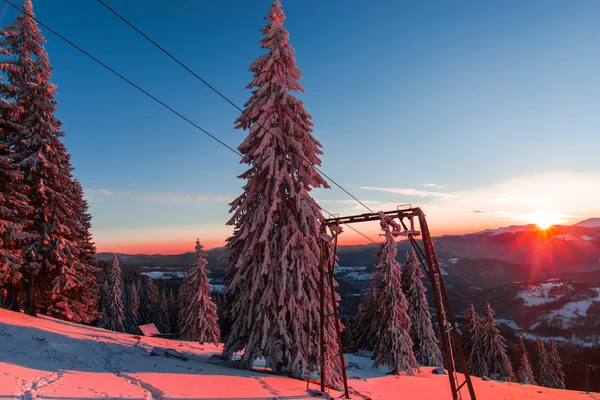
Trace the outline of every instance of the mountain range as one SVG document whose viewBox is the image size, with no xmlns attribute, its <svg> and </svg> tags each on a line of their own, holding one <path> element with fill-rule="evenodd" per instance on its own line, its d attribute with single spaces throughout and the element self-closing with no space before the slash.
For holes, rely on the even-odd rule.
<svg viewBox="0 0 600 400">
<path fill-rule="evenodd" d="M 506 328 L 524 334 L 551 335 L 565 339 L 575 334 L 581 342 L 588 343 L 600 340 L 599 328 L 600 304 L 600 218 L 592 218 L 573 225 L 557 225 L 543 230 L 534 225 L 502 227 L 469 234 L 437 236 L 433 239 L 454 313 L 461 315 L 471 301 L 480 308 L 489 301 Z M 351 315 L 355 312 L 362 291 L 368 287 L 376 261 L 375 256 L 377 245 L 339 246 L 338 251 L 339 265 L 334 272 L 342 300 L 340 309 L 342 313 Z M 194 257 L 191 252 L 178 255 L 137 255 L 117 254 L 124 269 L 133 269 L 143 273 L 160 272 L 178 279 Z M 222 284 L 226 266 L 226 248 L 208 250 L 208 266 L 212 283 Z M 411 246 L 406 240 L 398 243 L 399 259 L 400 263 Z M 98 253 L 98 259 L 112 261 L 113 253 Z"/>
</svg>

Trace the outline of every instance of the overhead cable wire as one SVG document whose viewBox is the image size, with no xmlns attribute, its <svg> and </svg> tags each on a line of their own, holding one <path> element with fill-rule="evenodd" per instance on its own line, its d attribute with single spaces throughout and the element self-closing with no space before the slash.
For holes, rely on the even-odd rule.
<svg viewBox="0 0 600 400">
<path fill-rule="evenodd" d="M 103 0 L 97 0 L 100 4 L 130 27 L 162 52 L 179 65 L 228 103 L 249 118 L 251 118 L 247 112 L 236 104 L 220 91 L 213 86 L 167 50 L 138 28 L 132 23 L 108 5 Z M 314 163 L 309 160 L 302 154 L 298 152 L 294 153 L 311 165 L 322 175 L 366 209 L 373 213 L 374 211 L 325 172 Z M 256 122 L 260 127 L 266 130 L 266 132 L 271 133 L 269 128 L 266 128 L 261 122 Z M 281 140 L 277 136 L 273 135 L 271 136 L 276 140 Z"/>
<path fill-rule="evenodd" d="M 30 18 L 62 40 L 89 58 L 109 71 L 122 80 L 162 106 L 211 138 L 244 160 L 246 157 L 238 151 L 209 132 L 182 114 L 147 91 L 109 66 L 76 44 L 49 26 L 30 14 L 25 13 L 16 5 L 9 0 L 3 0 L 8 4 L 20 12 L 27 15 Z M 314 203 L 319 209 L 328 214 L 332 215 L 329 211 L 318 205 L 314 199 L 305 196 L 298 192 L 298 195 Z M 363 233 L 352 227 L 349 228 L 376 244 L 376 242 Z"/>
<path fill-rule="evenodd" d="M 8 4 L 20 12 L 26 15 L 40 25 L 71 46 L 127 83 L 171 112 L 208 136 L 229 150 L 243 159 L 247 158 L 238 151 L 215 136 L 182 114 L 147 91 L 106 64 L 73 42 L 49 26 L 30 14 L 25 13 L 16 5 L 9 0 L 3 0 Z M 316 169 L 342 190 L 371 212 L 374 212 L 358 199 L 341 186 L 337 182 L 321 171 L 315 166 Z M 374 244 L 380 244 L 371 238 L 350 225 L 344 224 L 345 225 Z M 326 213 L 332 215 L 331 213 L 319 205 L 312 199 L 307 198 L 299 193 L 297 194 L 315 203 L 317 207 Z M 466 300 L 470 300 L 450 287 L 449 289 Z"/>
</svg>

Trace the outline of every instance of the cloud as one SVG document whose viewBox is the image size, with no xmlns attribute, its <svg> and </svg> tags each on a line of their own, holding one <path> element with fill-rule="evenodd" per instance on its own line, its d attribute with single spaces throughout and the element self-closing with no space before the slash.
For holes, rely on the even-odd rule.
<svg viewBox="0 0 600 400">
<path fill-rule="evenodd" d="M 215 197 L 210 199 L 216 201 L 218 202 L 221 202 L 230 203 L 234 201 L 236 199 L 233 197 L 226 196 L 223 196 L 219 197 Z"/>
<path fill-rule="evenodd" d="M 105 196 L 112 196 L 113 192 L 107 189 L 97 188 L 92 188 L 90 189 L 84 189 L 84 200 L 91 203 L 96 202 L 103 202 Z"/>
<path fill-rule="evenodd" d="M 319 200 L 315 199 L 318 205 L 323 203 L 330 204 L 338 204 L 344 206 L 349 206 L 353 210 L 366 210 L 362 205 L 355 200 L 351 199 L 339 200 Z M 376 200 L 362 200 L 360 201 L 371 208 L 384 209 L 380 207 L 386 203 Z"/>
<path fill-rule="evenodd" d="M 530 205 L 540 205 L 547 204 L 549 200 L 546 198 L 533 197 L 529 198 L 511 194 L 503 193 L 497 193 L 487 198 L 482 199 L 482 201 L 490 203 L 499 204 L 509 205 L 513 206 Z"/>
<path fill-rule="evenodd" d="M 440 219 L 450 220 L 450 216 L 445 216 L 450 209 L 455 223 L 469 224 L 488 227 L 492 224 L 527 224 L 535 222 L 537 216 L 545 213 L 554 215 L 564 224 L 575 223 L 582 219 L 600 215 L 600 205 L 597 200 L 600 196 L 600 174 L 586 174 L 571 172 L 548 172 L 525 175 L 496 183 L 475 187 L 469 190 L 459 192 L 459 197 L 445 202 L 443 207 L 432 204 L 425 207 L 428 214 Z"/>
<path fill-rule="evenodd" d="M 496 218 L 500 218 L 513 217 L 517 215 L 517 213 L 509 211 L 495 210 L 481 210 L 477 209 L 472 211 L 475 213 L 493 217 Z"/>
<path fill-rule="evenodd" d="M 170 192 L 152 192 L 148 193 L 134 193 L 133 195 L 138 199 L 155 203 L 181 203 L 193 201 L 208 201 L 209 197 L 202 195 L 184 193 Z"/>
<path fill-rule="evenodd" d="M 464 233 L 502 226 L 517 225 L 534 223 L 537 215 L 548 213 L 559 216 L 563 224 L 572 224 L 589 217 L 600 217 L 600 184 L 600 173 L 553 172 L 531 174 L 476 186 L 469 189 L 447 193 L 433 190 L 429 191 L 400 188 L 382 188 L 362 186 L 364 190 L 410 196 L 414 199 L 398 196 L 398 201 L 389 195 L 363 202 L 373 210 L 394 210 L 399 203 L 410 202 L 414 206 L 421 207 L 426 214 L 432 231 L 436 233 Z M 318 201 L 332 212 L 348 215 L 367 211 L 352 199 Z M 328 201 L 334 205 L 328 206 Z"/>
<path fill-rule="evenodd" d="M 449 187 L 447 186 L 439 185 L 432 183 L 425 183 L 420 185 L 423 185 L 421 186 L 431 187 L 439 189 L 446 189 Z"/>
<path fill-rule="evenodd" d="M 452 199 L 458 197 L 456 194 L 440 192 L 429 191 L 425 191 L 411 188 L 381 188 L 365 186 L 361 186 L 361 189 L 373 191 L 379 191 L 405 195 L 410 196 L 416 196 L 421 198 L 430 197 L 435 197 L 441 199 Z"/>
<path fill-rule="evenodd" d="M 230 203 L 234 199 L 233 197 L 218 195 L 206 195 L 191 193 L 163 191 L 146 192 L 128 191 L 112 191 L 108 189 L 100 189 L 93 188 L 84 190 L 86 200 L 90 202 L 103 202 L 109 195 L 113 198 L 134 198 L 143 201 L 161 204 L 184 203 L 192 202 L 213 201 Z"/>
<path fill-rule="evenodd" d="M 113 192 L 107 189 L 91 189 L 91 191 L 96 193 L 98 194 L 107 195 L 109 196 L 113 194 Z"/>
</svg>

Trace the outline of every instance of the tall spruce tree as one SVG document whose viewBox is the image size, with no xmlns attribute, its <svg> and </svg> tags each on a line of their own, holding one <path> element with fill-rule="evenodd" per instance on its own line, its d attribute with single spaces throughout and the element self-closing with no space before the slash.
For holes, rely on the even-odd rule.
<svg viewBox="0 0 600 400">
<path fill-rule="evenodd" d="M 482 331 L 480 318 L 477 313 L 473 304 L 471 304 L 466 312 L 464 322 L 461 328 L 461 341 L 467 361 L 467 367 L 471 375 L 483 377 L 488 374 L 487 361 L 484 354 Z"/>
<path fill-rule="evenodd" d="M 548 360 L 548 356 L 545 345 L 541 339 L 537 336 L 534 348 L 534 371 L 536 380 L 539 385 L 547 387 L 551 387 L 552 381 L 552 371 Z"/>
<path fill-rule="evenodd" d="M 550 375 L 550 381 L 548 386 L 561 389 L 565 389 L 565 375 L 562 369 L 560 356 L 555 341 L 551 338 L 547 347 L 547 358 Z"/>
<path fill-rule="evenodd" d="M 516 377 L 515 375 L 516 382 L 523 384 L 536 384 L 534 376 L 530 362 L 527 353 L 526 347 L 523 339 L 520 335 L 517 339 L 517 345 L 515 349 L 514 358 L 515 363 L 516 362 L 517 368 Z"/>
<path fill-rule="evenodd" d="M 434 332 L 432 324 L 432 320 L 428 305 L 425 287 L 422 282 L 423 274 L 420 267 L 414 250 L 410 250 L 405 254 L 404 267 L 402 273 L 402 289 L 408 304 L 408 314 L 411 321 L 410 335 L 414 345 L 413 349 L 417 360 L 421 365 L 441 367 L 443 363 L 439 342 Z"/>
<path fill-rule="evenodd" d="M 323 218 L 318 206 L 308 193 L 314 188 L 329 186 L 314 167 L 320 164 L 321 145 L 311 134 L 313 124 L 301 101 L 291 93 L 304 91 L 298 81 L 302 76 L 295 64 L 294 50 L 288 42 L 289 35 L 283 26 L 285 17 L 280 2 L 275 0 L 266 18 L 269 23 L 261 30 L 265 37 L 259 42 L 267 52 L 251 64 L 250 70 L 255 76 L 247 87 L 253 90 L 244 112 L 236 121 L 236 128 L 249 130 L 249 134 L 238 148 L 244 156 L 243 162 L 250 168 L 239 177 L 246 180 L 243 193 L 231 203 L 232 217 L 229 224 L 234 226 L 234 235 L 228 239 L 229 261 L 227 289 L 232 300 L 229 314 L 232 320 L 232 328 L 224 349 L 224 356 L 230 358 L 235 352 L 246 349 L 239 365 L 248 369 L 256 358 L 264 356 L 267 366 L 277 373 L 289 373 L 305 379 L 318 367 L 319 347 L 315 340 L 319 335 L 319 298 L 320 222 Z M 338 352 L 332 318 L 327 318 L 326 339 L 332 344 L 327 348 L 334 354 Z M 333 371 L 326 374 L 334 381 L 340 377 Z"/>
<path fill-rule="evenodd" d="M 377 292 L 375 307 L 374 333 L 375 341 L 373 358 L 375 367 L 382 365 L 386 365 L 390 368 L 391 372 L 397 374 L 405 370 L 410 376 L 414 373 L 414 369 L 418 369 L 419 365 L 413 352 L 413 343 L 409 334 L 411 323 L 408 313 L 408 303 L 402 291 L 400 266 L 396 259 L 397 253 L 396 243 L 390 231 L 390 227 L 386 219 L 382 217 L 381 226 L 385 233 L 385 241 L 380 247 L 377 253 L 378 263 L 373 277 L 381 282 Z"/>
<path fill-rule="evenodd" d="M 503 379 L 512 379 L 513 375 L 512 367 L 508 358 L 506 342 L 500 332 L 497 324 L 493 316 L 493 310 L 488 302 L 483 311 L 483 317 L 481 320 L 481 334 L 483 346 L 483 354 L 487 362 L 487 370 L 491 377 L 494 374 Z"/>
<path fill-rule="evenodd" d="M 110 330 L 120 332 L 125 332 L 125 309 L 123 303 L 123 286 L 121 278 L 121 268 L 117 257 L 115 253 L 109 272 L 107 279 L 107 292 L 105 295 L 104 313 L 101 322 L 101 327 Z"/>
<path fill-rule="evenodd" d="M 21 111 L 14 122 L 23 128 L 11 136 L 9 145 L 14 151 L 14 157 L 23 173 L 23 182 L 29 189 L 27 194 L 32 211 L 28 216 L 34 234 L 24 246 L 24 258 L 23 279 L 27 287 L 26 314 L 35 315 L 38 308 L 54 316 L 76 322 L 89 322 L 95 317 L 93 300 L 81 295 L 88 283 L 89 272 L 79 259 L 79 249 L 71 233 L 79 231 L 79 218 L 76 205 L 69 194 L 72 190 L 72 167 L 64 145 L 59 139 L 65 134 L 60 131 L 61 122 L 54 115 L 56 104 L 54 97 L 57 87 L 50 83 L 51 68 L 44 45 L 45 41 L 36 22 L 31 18 L 33 11 L 31 0 L 25 0 L 17 20 L 0 31 L 0 46 L 5 57 L 0 61 L 0 70 L 5 73 L 9 84 L 15 88 L 14 103 Z"/>
<path fill-rule="evenodd" d="M 180 323 L 179 331 L 180 337 L 184 340 L 189 340 L 198 341 L 202 343 L 208 342 L 218 344 L 220 335 L 219 326 L 217 320 L 217 311 L 216 306 L 211 296 L 212 288 L 208 280 L 206 267 L 207 265 L 206 254 L 199 240 L 196 240 L 195 255 L 193 263 L 191 267 L 186 273 L 183 284 L 181 288 L 182 300 L 179 319 Z"/>
<path fill-rule="evenodd" d="M 357 350 L 363 350 L 372 351 L 374 348 L 374 331 L 373 333 L 375 315 L 376 293 L 377 290 L 375 281 L 372 279 L 369 287 L 364 291 L 358 307 L 358 311 L 354 319 L 354 335 L 355 345 Z"/>
</svg>

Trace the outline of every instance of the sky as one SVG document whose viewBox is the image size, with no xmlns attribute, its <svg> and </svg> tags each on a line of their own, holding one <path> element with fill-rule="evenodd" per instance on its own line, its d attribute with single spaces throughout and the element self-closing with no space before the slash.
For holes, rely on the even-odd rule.
<svg viewBox="0 0 600 400">
<path fill-rule="evenodd" d="M 547 0 L 511 1 L 439 1 L 283 0 L 286 23 L 306 93 L 300 96 L 315 125 L 313 135 L 323 144 L 322 170 L 372 209 L 387 210 L 408 202 L 425 210 L 432 234 L 448 234 L 547 221 L 568 224 L 600 215 L 600 112 L 600 1 L 571 2 Z M 244 182 L 236 177 L 245 169 L 234 154 L 131 87 L 44 29 L 53 72 L 52 82 L 58 86 L 57 115 L 61 120 L 77 178 L 82 182 L 93 218 L 93 234 L 99 251 L 166 254 L 192 251 L 197 237 L 209 248 L 223 245 L 231 232 L 229 202 L 240 194 Z M 263 53 L 258 42 L 270 0 L 232 0 L 225 2 L 198 0 L 104 0 L 241 107 L 249 99 L 250 63 Z M 32 0 L 38 18 L 232 147 L 237 147 L 247 134 L 233 128 L 238 112 L 95 1 Z M 344 215 L 368 212 L 333 184 L 330 190 L 313 190 L 313 196 L 328 212 Z M 0 4 L 0 25 L 10 23 L 16 14 L 7 4 Z M 377 224 L 355 227 L 375 241 L 380 240 Z M 342 244 L 357 244 L 367 240 L 348 230 L 340 238 Z"/>
</svg>

